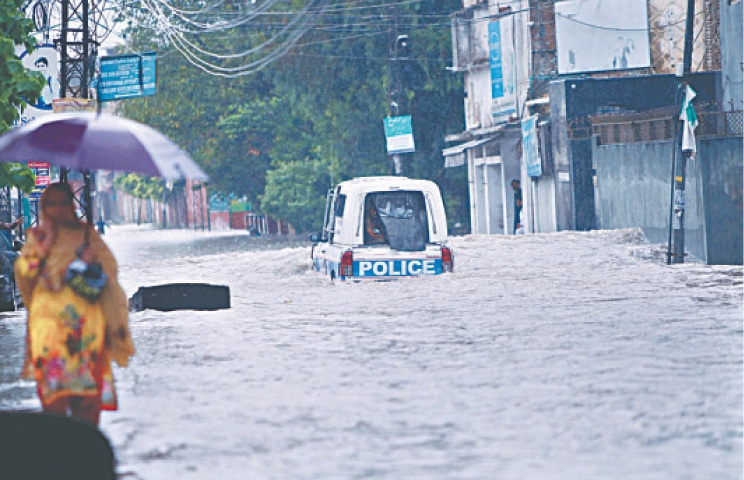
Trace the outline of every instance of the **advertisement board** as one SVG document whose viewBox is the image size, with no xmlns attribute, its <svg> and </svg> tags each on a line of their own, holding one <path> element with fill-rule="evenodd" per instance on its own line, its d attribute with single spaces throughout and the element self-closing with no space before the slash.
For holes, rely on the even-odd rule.
<svg viewBox="0 0 744 480">
<path fill-rule="evenodd" d="M 646 68 L 651 66 L 649 38 L 649 25 L 647 0 L 604 1 L 600 0 L 565 0 L 555 3 L 556 36 L 559 74 L 564 74 Z"/>
<path fill-rule="evenodd" d="M 21 112 L 18 120 L 18 124 L 25 124 L 38 117 L 53 113 L 53 100 L 60 97 L 59 63 L 57 49 L 51 44 L 44 44 L 37 47 L 30 53 L 22 46 L 15 46 L 15 54 L 20 58 L 23 66 L 27 69 L 41 73 L 46 81 L 39 98 L 33 105 L 29 105 Z"/>
<path fill-rule="evenodd" d="M 514 70 L 513 25 L 513 16 L 503 18 L 489 22 L 488 27 L 489 63 L 490 68 L 492 105 L 491 112 L 495 123 L 502 123 L 508 121 L 510 117 L 516 114 L 516 104 Z"/>
</svg>

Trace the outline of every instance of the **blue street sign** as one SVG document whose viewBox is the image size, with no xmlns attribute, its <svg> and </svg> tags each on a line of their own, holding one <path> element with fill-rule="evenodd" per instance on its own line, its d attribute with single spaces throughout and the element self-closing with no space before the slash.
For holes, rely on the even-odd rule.
<svg viewBox="0 0 744 480">
<path fill-rule="evenodd" d="M 157 77 L 156 66 L 156 52 L 147 52 L 139 54 L 131 54 L 100 57 L 100 79 L 98 83 L 99 101 L 107 101 L 155 95 L 156 91 L 156 81 Z"/>
</svg>

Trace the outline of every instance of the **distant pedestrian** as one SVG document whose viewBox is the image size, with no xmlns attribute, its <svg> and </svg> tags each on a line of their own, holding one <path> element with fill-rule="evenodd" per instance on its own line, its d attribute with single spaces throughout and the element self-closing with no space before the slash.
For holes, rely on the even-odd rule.
<svg viewBox="0 0 744 480">
<path fill-rule="evenodd" d="M 40 225 L 30 230 L 20 256 L 15 260 L 15 277 L 28 312 L 26 352 L 22 373 L 23 379 L 35 379 L 43 412 L 74 416 L 97 427 L 101 410 L 116 410 L 117 406 L 111 364 L 112 360 L 122 367 L 126 367 L 134 349 L 128 326 L 128 309 L 127 298 L 117 279 L 117 263 L 112 253 L 92 226 L 76 218 L 72 191 L 67 183 L 56 183 L 48 186 L 41 198 Z"/>
<path fill-rule="evenodd" d="M 519 179 L 513 179 L 511 182 L 511 186 L 514 191 L 514 212 L 513 233 L 516 234 L 518 229 L 521 224 L 521 213 L 523 204 L 522 197 L 522 191 Z"/>
<path fill-rule="evenodd" d="M 0 231 L 2 235 L 6 238 L 8 245 L 12 245 L 14 240 L 13 235 L 13 230 L 19 226 L 23 222 L 23 217 L 20 217 L 10 223 L 0 222 Z"/>
<path fill-rule="evenodd" d="M 11 231 L 16 228 L 22 223 L 24 217 L 20 217 L 10 223 L 0 222 L 0 230 L 7 231 Z"/>
<path fill-rule="evenodd" d="M 108 227 L 110 228 L 110 225 L 106 222 L 104 221 L 102 217 L 99 217 L 98 222 L 97 220 L 96 225 L 98 232 L 102 235 L 106 234 L 105 233 L 105 228 Z"/>
</svg>

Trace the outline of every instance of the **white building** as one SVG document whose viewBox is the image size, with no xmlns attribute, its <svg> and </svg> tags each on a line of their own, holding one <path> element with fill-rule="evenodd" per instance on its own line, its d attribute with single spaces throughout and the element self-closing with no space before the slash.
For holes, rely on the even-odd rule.
<svg viewBox="0 0 744 480">
<path fill-rule="evenodd" d="M 456 144 L 443 151 L 446 167 L 466 166 L 468 173 L 472 233 L 497 234 L 510 234 L 514 232 L 514 193 L 510 185 L 513 179 L 520 179 L 524 194 L 528 191 L 524 188 L 529 178 L 521 162 L 522 150 L 520 119 L 531 114 L 527 100 L 530 83 L 529 60 L 530 56 L 529 5 L 528 0 L 499 1 L 479 0 L 463 0 L 463 10 L 452 14 L 453 64 L 452 71 L 464 73 L 466 130 L 460 134 L 449 136 L 447 140 Z M 527 207 L 528 198 L 524 198 L 521 222 L 528 231 L 532 231 L 530 213 Z"/>
<path fill-rule="evenodd" d="M 642 110 L 637 106 L 628 106 L 621 96 L 606 104 L 594 105 L 591 98 L 575 98 L 577 105 L 566 106 L 560 83 L 574 79 L 661 76 L 678 72 L 683 53 L 687 0 L 627 0 L 612 2 L 596 0 L 462 0 L 463 9 L 452 14 L 453 72 L 464 75 L 465 131 L 445 138 L 452 146 L 443 150 L 446 167 L 466 167 L 468 172 L 472 233 L 513 233 L 514 207 L 511 179 L 520 179 L 523 199 L 521 222 L 526 232 L 548 232 L 567 229 L 591 229 L 596 225 L 592 182 L 596 182 L 589 152 L 575 151 L 570 144 L 578 134 L 592 138 L 590 115 Z M 723 100 L 728 110 L 741 109 L 741 0 L 696 0 L 693 33 L 692 72 L 720 70 L 723 51 Z M 537 148 L 523 148 L 521 124 L 539 112 L 541 116 L 536 123 Z"/>
</svg>

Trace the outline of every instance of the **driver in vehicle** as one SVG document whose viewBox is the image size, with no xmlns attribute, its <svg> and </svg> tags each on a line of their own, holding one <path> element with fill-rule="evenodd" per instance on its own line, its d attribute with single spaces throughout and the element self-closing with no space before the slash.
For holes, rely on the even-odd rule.
<svg viewBox="0 0 744 480">
<path fill-rule="evenodd" d="M 364 241 L 365 245 L 372 245 L 385 244 L 387 243 L 385 227 L 379 216 L 377 209 L 374 204 L 372 197 L 367 196 L 365 210 L 365 222 Z"/>
</svg>

